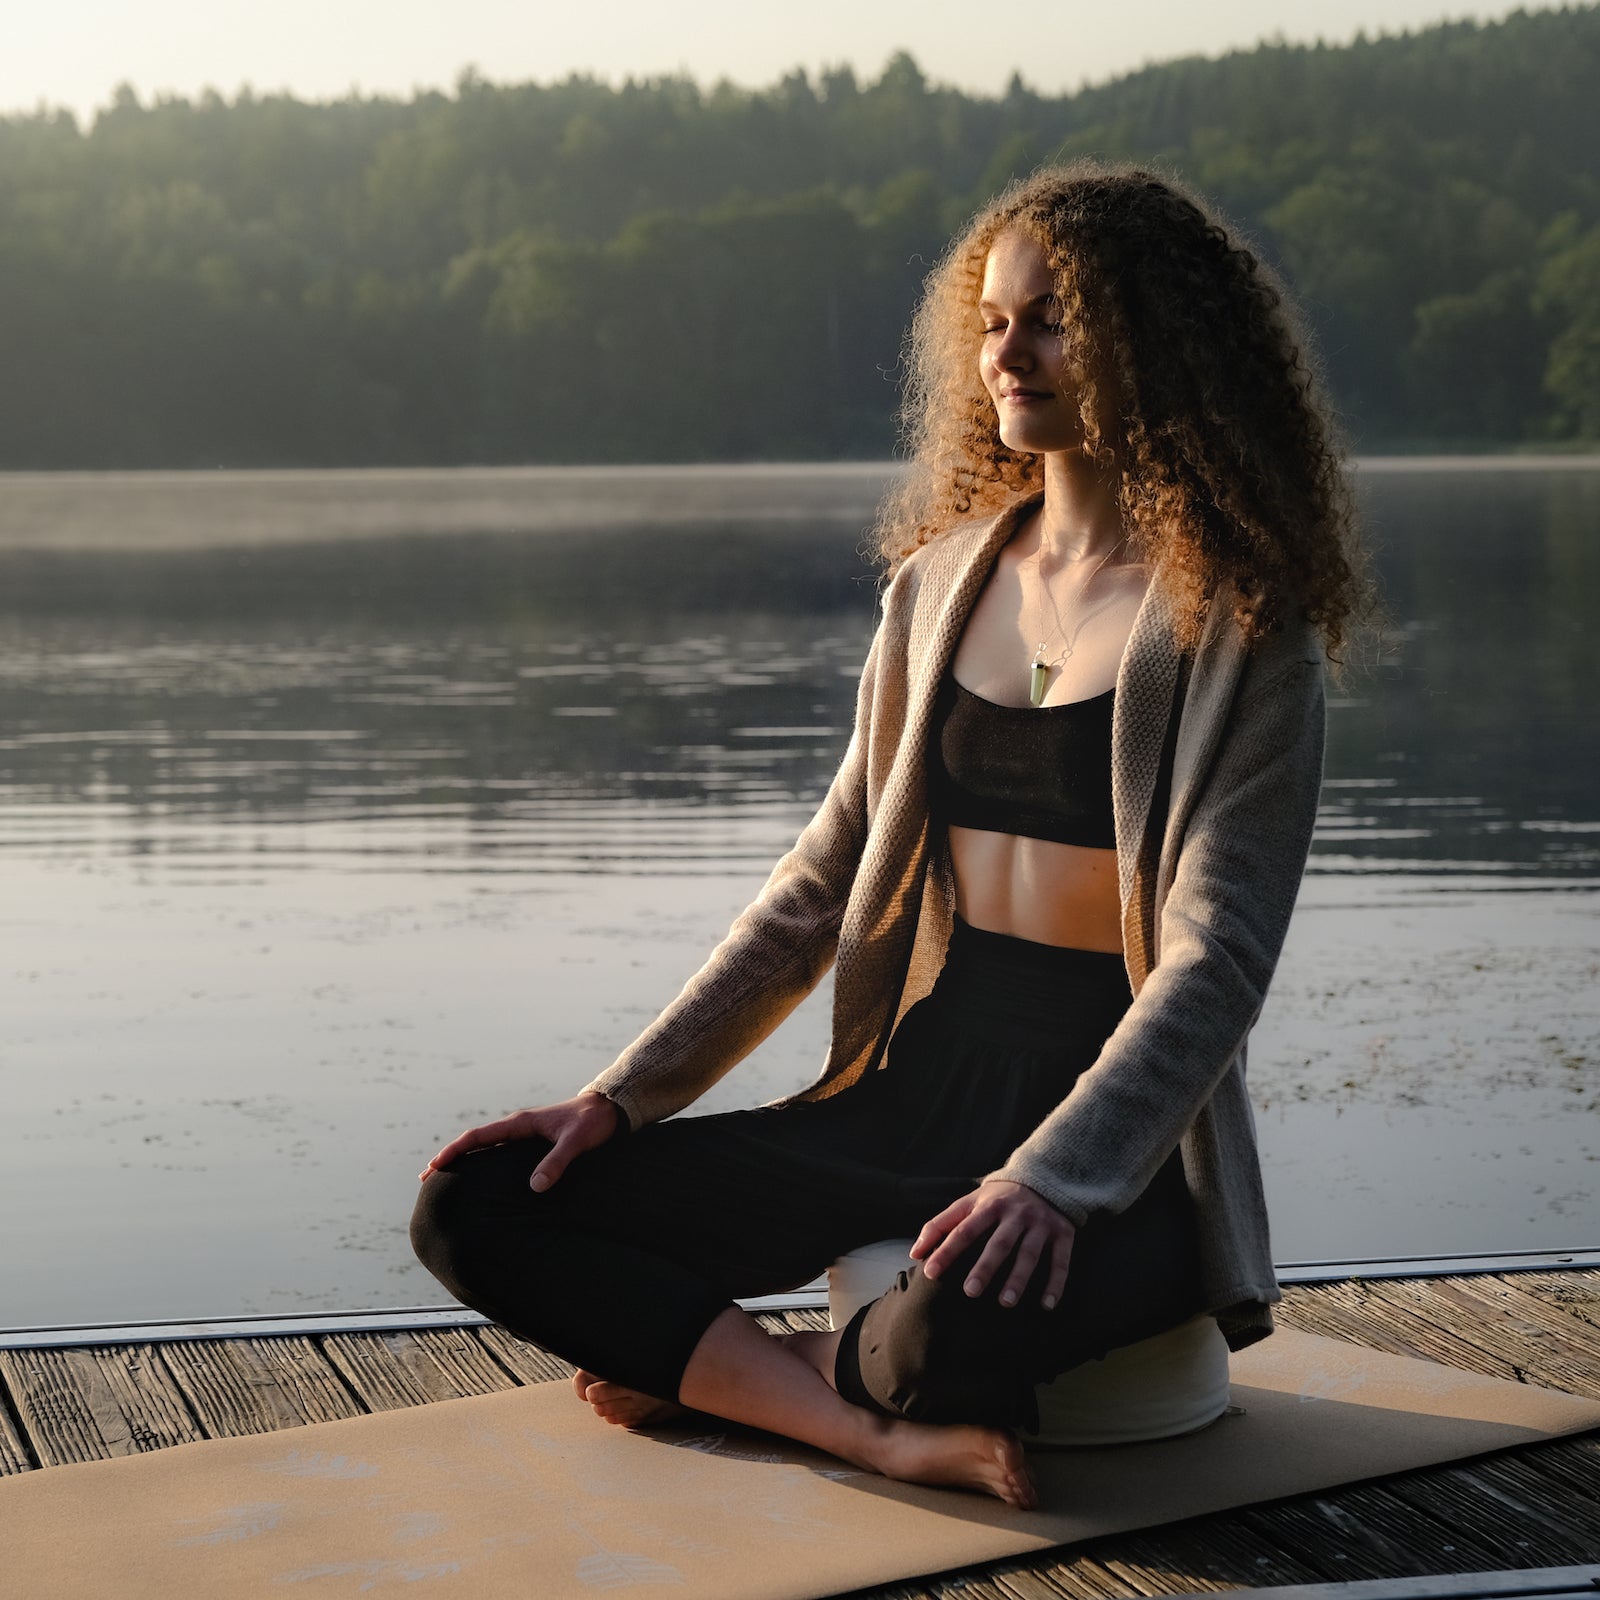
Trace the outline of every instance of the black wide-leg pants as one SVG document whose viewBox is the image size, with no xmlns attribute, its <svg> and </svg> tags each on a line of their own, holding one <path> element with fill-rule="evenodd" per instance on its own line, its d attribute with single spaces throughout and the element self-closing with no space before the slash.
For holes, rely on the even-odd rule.
<svg viewBox="0 0 1600 1600">
<path fill-rule="evenodd" d="M 881 1239 L 914 1236 L 926 1221 L 995 1168 L 1070 1090 L 1131 1002 L 1120 957 L 1030 943 L 959 924 L 935 990 L 901 1019 L 882 1070 L 827 1100 L 665 1121 L 619 1137 L 580 1157 L 548 1192 L 534 1195 L 527 1181 L 549 1145 L 530 1139 L 471 1153 L 422 1183 L 411 1234 L 419 1258 L 455 1298 L 575 1364 L 646 1393 L 674 1400 L 694 1345 L 735 1298 L 777 1292 L 811 1280 L 846 1251 Z M 1137 1200 L 1119 1215 L 1091 1216 L 1076 1235 L 1065 1295 L 1050 1312 L 1038 1305 L 1047 1266 L 1043 1262 L 1019 1306 L 1000 1307 L 996 1285 L 973 1299 L 962 1288 L 978 1249 L 933 1281 L 916 1267 L 851 1322 L 841 1342 L 835 1378 L 845 1397 L 886 1413 L 921 1420 L 1031 1426 L 1035 1385 L 1073 1366 L 1176 1325 L 1202 1309 L 1192 1209 L 1176 1153 Z"/>
</svg>

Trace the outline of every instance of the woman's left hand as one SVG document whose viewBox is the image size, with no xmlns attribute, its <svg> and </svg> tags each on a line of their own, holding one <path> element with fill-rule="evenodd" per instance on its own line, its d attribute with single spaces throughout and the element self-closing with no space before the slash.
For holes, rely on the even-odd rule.
<svg viewBox="0 0 1600 1600">
<path fill-rule="evenodd" d="M 1040 1302 L 1046 1310 L 1058 1303 L 1066 1281 L 1075 1233 L 1073 1223 L 1027 1186 L 1000 1179 L 990 1179 L 940 1212 L 923 1226 L 910 1251 L 913 1258 L 922 1262 L 924 1274 L 933 1280 L 987 1235 L 987 1243 L 964 1284 L 965 1293 L 974 1298 L 981 1296 L 1010 1260 L 1012 1265 L 1000 1288 L 1000 1304 L 1010 1307 L 1018 1303 L 1040 1259 L 1049 1253 L 1049 1271 Z"/>
</svg>

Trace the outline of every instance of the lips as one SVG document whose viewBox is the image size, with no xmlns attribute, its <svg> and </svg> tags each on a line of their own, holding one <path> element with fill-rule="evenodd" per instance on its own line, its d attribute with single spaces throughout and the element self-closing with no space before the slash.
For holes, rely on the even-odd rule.
<svg viewBox="0 0 1600 1600">
<path fill-rule="evenodd" d="M 1052 392 L 1027 389 L 1014 389 L 1001 392 L 1000 399 L 1014 403 L 1025 403 L 1048 400 L 1053 398 Z"/>
</svg>

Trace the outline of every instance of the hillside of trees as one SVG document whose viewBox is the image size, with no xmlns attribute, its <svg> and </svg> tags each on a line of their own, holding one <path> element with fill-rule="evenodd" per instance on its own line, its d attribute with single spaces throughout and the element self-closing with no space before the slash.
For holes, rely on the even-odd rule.
<svg viewBox="0 0 1600 1600">
<path fill-rule="evenodd" d="M 1063 97 L 1037 95 L 1019 78 L 994 99 L 935 86 L 902 54 L 872 83 L 837 70 L 755 91 L 672 78 L 611 87 L 587 78 L 503 87 L 465 73 L 452 92 L 310 104 L 279 96 L 142 102 L 127 89 L 85 129 L 64 111 L 0 118 L 0 468 L 883 457 L 893 450 L 899 341 L 924 270 L 978 203 L 1041 161 L 1080 154 L 1156 161 L 1208 192 L 1287 275 L 1307 307 L 1347 429 L 1363 449 L 1474 448 L 1600 439 L 1600 13 L 1591 5 L 1327 47 L 1272 44 L 1217 60 L 1181 59 Z"/>
</svg>

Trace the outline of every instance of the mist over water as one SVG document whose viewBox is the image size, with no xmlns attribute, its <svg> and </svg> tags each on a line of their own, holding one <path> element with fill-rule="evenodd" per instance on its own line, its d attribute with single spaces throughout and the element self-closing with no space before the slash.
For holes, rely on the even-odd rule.
<svg viewBox="0 0 1600 1600">
<path fill-rule="evenodd" d="M 0 484 L 0 966 L 11 1000 L 0 1064 L 7 1116 L 0 1123 L 0 1326 L 439 1302 L 403 1231 L 420 1162 L 461 1125 L 570 1091 L 608 1062 L 697 966 L 810 814 L 846 744 L 877 588 L 860 550 L 887 469 L 855 467 L 15 477 Z M 1365 470 L 1358 479 L 1388 613 L 1333 690 L 1327 786 L 1307 887 L 1250 1060 L 1280 1260 L 1600 1244 L 1594 1109 L 1600 1109 L 1600 773 L 1592 734 L 1600 597 L 1600 468 L 1484 469 Z M 713 1110 L 770 1098 L 814 1076 L 826 1042 L 826 987 L 701 1104 Z"/>
</svg>

